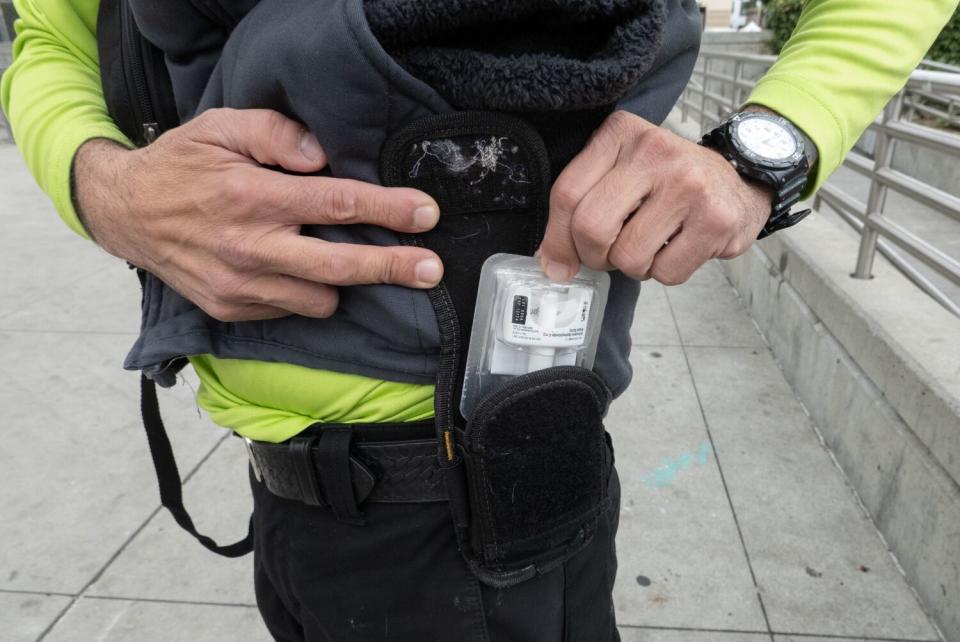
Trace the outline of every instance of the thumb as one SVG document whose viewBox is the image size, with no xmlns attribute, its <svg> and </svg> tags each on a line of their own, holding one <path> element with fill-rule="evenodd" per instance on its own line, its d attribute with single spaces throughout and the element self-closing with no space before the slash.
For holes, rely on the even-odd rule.
<svg viewBox="0 0 960 642">
<path fill-rule="evenodd" d="M 196 130 L 195 139 L 199 142 L 215 145 L 248 157 L 263 165 L 275 165 L 297 173 L 314 173 L 326 166 L 327 156 L 315 136 L 302 125 L 278 112 L 264 109 L 237 109 L 219 108 L 204 112 L 190 123 Z"/>
<path fill-rule="evenodd" d="M 541 267 L 546 275 L 552 280 L 558 282 L 564 282 L 572 278 L 580 268 L 580 259 L 573 239 L 571 222 L 574 208 L 563 202 L 563 199 L 551 194 L 550 212 L 543 240 L 536 254 L 540 260 Z"/>
</svg>

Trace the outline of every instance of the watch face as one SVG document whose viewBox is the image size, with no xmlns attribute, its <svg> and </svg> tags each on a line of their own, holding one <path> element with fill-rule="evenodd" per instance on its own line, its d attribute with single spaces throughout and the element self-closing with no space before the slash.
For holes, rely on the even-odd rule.
<svg viewBox="0 0 960 642">
<path fill-rule="evenodd" d="M 799 151 L 799 141 L 790 130 L 781 123 L 769 118 L 758 115 L 740 120 L 733 131 L 734 136 L 740 147 L 745 151 L 762 159 L 772 161 L 785 161 L 790 159 Z"/>
</svg>

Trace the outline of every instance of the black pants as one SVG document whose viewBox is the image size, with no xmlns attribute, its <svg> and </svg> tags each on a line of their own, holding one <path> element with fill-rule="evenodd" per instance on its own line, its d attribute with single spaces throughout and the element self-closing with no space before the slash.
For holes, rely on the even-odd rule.
<svg viewBox="0 0 960 642">
<path fill-rule="evenodd" d="M 477 582 L 460 556 L 446 502 L 411 504 L 365 504 L 366 526 L 338 523 L 326 509 L 278 498 L 253 479 L 255 543 L 255 584 L 258 606 L 269 630 L 277 641 L 334 642 L 600 642 L 619 639 L 614 622 L 612 591 L 616 568 L 614 540 L 619 516 L 620 487 L 616 472 L 612 470 L 609 485 L 611 508 L 590 545 L 561 567 L 509 589 L 494 589 Z"/>
</svg>

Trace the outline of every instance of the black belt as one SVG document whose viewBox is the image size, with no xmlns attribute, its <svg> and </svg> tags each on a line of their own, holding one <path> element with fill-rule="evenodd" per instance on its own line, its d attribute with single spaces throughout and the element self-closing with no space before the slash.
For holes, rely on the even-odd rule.
<svg viewBox="0 0 960 642">
<path fill-rule="evenodd" d="M 328 425 L 316 424 L 289 441 L 277 444 L 246 440 L 254 474 L 274 495 L 308 504 L 328 507 L 343 521 L 363 522 L 357 507 L 363 503 L 409 503 L 443 501 L 447 499 L 446 489 L 437 464 L 437 443 L 433 421 L 401 424 Z"/>
</svg>

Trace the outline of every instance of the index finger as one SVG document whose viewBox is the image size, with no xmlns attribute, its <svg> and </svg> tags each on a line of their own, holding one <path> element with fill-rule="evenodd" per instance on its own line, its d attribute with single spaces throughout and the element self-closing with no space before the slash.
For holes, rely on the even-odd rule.
<svg viewBox="0 0 960 642">
<path fill-rule="evenodd" d="M 372 224 L 403 232 L 422 232 L 433 228 L 439 219 L 439 208 L 435 200 L 426 193 L 410 188 L 389 188 L 357 180 L 315 176 L 293 176 L 261 168 L 258 172 L 270 173 L 261 180 L 262 187 L 256 195 L 257 206 L 275 213 L 284 222 L 292 224 Z"/>
<path fill-rule="evenodd" d="M 573 236 L 572 220 L 577 209 L 585 197 L 617 163 L 624 141 L 629 140 L 629 131 L 650 124 L 621 110 L 608 117 L 587 143 L 584 148 L 562 171 L 551 190 L 548 224 L 540 250 L 541 261 L 545 272 L 555 280 L 566 280 L 572 277 L 579 267 L 580 259 Z"/>
</svg>

